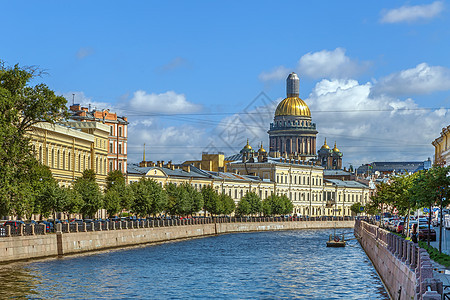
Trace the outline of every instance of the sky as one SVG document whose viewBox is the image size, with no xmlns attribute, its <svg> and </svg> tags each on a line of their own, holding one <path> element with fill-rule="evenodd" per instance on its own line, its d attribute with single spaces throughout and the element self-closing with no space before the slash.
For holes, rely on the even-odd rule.
<svg viewBox="0 0 450 300">
<path fill-rule="evenodd" d="M 31 84 L 44 83 L 69 101 L 116 112 L 129 119 L 128 162 L 141 161 L 145 142 L 146 159 L 179 162 L 201 158 L 202 152 L 223 152 L 227 155 L 238 153 L 248 138 L 254 149 L 261 143 L 268 150 L 268 131 L 277 104 L 286 96 L 285 81 L 289 72 L 297 72 L 300 78 L 300 97 L 307 103 L 318 132 L 318 150 L 326 137 L 329 145 L 336 144 L 343 153 L 344 166 L 380 161 L 423 161 L 435 154 L 431 142 L 439 136 L 443 127 L 449 125 L 450 107 L 450 3 L 445 1 L 384 1 L 136 1 L 2 1 L 0 59 L 8 65 L 37 66 L 47 73 Z"/>
</svg>

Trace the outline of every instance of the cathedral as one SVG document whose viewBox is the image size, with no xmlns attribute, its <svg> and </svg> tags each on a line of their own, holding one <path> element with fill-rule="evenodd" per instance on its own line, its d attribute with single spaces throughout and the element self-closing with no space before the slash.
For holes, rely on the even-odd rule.
<svg viewBox="0 0 450 300">
<path fill-rule="evenodd" d="M 316 152 L 316 137 L 318 132 L 316 129 L 316 124 L 312 122 L 311 113 L 309 108 L 305 102 L 299 97 L 299 78 L 296 73 L 292 72 L 288 77 L 286 81 L 286 98 L 279 103 L 276 109 L 273 123 L 270 124 L 269 137 L 269 156 L 274 158 L 281 157 L 288 159 L 294 159 L 306 161 L 317 161 L 326 169 L 342 169 L 342 153 L 336 146 L 332 149 L 327 145 L 326 140 L 324 144 L 318 152 Z"/>
</svg>

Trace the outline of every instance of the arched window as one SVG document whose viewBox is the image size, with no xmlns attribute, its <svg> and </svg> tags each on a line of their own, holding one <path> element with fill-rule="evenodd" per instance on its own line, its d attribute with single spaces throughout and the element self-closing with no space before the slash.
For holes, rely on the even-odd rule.
<svg viewBox="0 0 450 300">
<path fill-rule="evenodd" d="M 55 157 L 54 149 L 52 149 L 51 156 L 51 167 L 54 168 L 55 166 L 55 159 L 54 155 Z"/>
</svg>

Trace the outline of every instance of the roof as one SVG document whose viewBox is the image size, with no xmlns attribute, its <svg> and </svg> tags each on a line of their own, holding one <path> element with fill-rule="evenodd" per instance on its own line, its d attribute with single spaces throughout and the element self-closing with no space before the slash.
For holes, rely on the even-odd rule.
<svg viewBox="0 0 450 300">
<path fill-rule="evenodd" d="M 358 188 L 369 188 L 369 186 L 359 182 L 355 181 L 344 181 L 337 179 L 324 179 L 324 181 L 329 182 L 339 187 Z"/>
<path fill-rule="evenodd" d="M 341 170 L 337 170 L 325 169 L 324 172 L 324 176 L 347 176 L 351 175 L 351 173 L 346 171 Z"/>
<path fill-rule="evenodd" d="M 191 166 L 191 171 L 187 172 L 181 169 L 175 169 L 173 170 L 169 168 L 163 167 L 140 167 L 139 165 L 132 163 L 127 164 L 128 169 L 127 170 L 128 174 L 145 175 L 150 171 L 153 170 L 159 170 L 166 174 L 167 176 L 174 177 L 182 177 L 189 178 L 194 177 L 207 178 L 211 178 L 209 175 L 204 172 L 198 172 L 202 170 L 200 170 L 196 168 Z"/>
</svg>

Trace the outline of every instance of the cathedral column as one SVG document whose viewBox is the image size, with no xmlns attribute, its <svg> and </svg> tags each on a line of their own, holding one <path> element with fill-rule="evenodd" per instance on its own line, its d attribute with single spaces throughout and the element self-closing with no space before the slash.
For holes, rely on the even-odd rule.
<svg viewBox="0 0 450 300">
<path fill-rule="evenodd" d="M 293 143 L 292 142 L 293 138 L 292 137 L 289 139 L 290 147 L 290 153 L 296 152 L 293 150 Z"/>
</svg>

